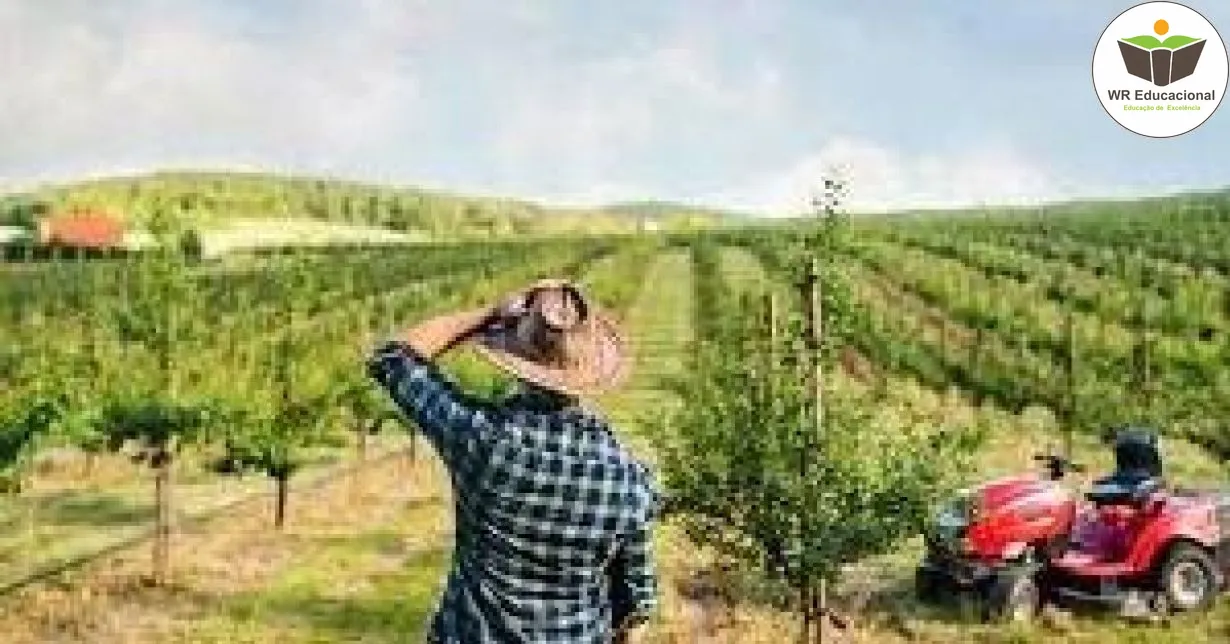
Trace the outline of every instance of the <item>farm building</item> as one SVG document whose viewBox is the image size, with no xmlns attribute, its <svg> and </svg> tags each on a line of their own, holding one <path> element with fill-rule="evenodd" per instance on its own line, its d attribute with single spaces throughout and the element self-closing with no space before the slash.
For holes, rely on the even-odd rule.
<svg viewBox="0 0 1230 644">
<path fill-rule="evenodd" d="M 102 249 L 119 247 L 125 242 L 125 228 L 123 222 L 105 213 L 87 210 L 73 210 L 61 213 L 55 213 L 40 220 L 38 227 L 38 238 L 41 244 L 52 244 L 82 248 Z"/>
<path fill-rule="evenodd" d="M 10 243 L 28 237 L 31 232 L 23 227 L 15 226 L 8 226 L 0 225 L 0 244 Z"/>
</svg>

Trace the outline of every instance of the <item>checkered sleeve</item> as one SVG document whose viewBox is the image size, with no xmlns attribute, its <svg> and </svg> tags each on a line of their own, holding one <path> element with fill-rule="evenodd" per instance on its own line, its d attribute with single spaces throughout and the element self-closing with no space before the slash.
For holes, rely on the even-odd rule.
<svg viewBox="0 0 1230 644">
<path fill-rule="evenodd" d="M 618 624 L 631 626 L 646 622 L 657 605 L 657 588 L 656 565 L 653 538 L 653 525 L 660 512 L 660 499 L 655 488 L 650 483 L 645 490 L 645 512 L 634 522 L 631 530 L 626 534 L 614 561 L 615 570 L 613 594 L 616 604 L 616 618 Z"/>
<path fill-rule="evenodd" d="M 471 449 L 476 436 L 490 424 L 490 414 L 482 403 L 466 395 L 431 362 L 421 357 L 405 342 L 389 341 L 377 348 L 368 360 L 368 374 L 387 390 L 396 404 L 421 430 L 447 464 L 456 464 L 463 451 Z"/>
</svg>

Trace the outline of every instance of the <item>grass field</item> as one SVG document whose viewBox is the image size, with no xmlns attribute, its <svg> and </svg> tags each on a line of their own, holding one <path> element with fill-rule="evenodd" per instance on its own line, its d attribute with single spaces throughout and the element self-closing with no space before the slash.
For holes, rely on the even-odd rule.
<svg viewBox="0 0 1230 644">
<path fill-rule="evenodd" d="M 104 560 L 45 587 L 28 590 L 7 601 L 0 623 L 7 642 L 87 641 L 92 642 L 253 642 L 412 641 L 423 625 L 447 557 L 447 489 L 433 459 L 413 461 L 402 455 L 374 462 L 358 478 L 342 477 L 300 496 L 283 533 L 267 530 L 268 515 L 245 507 L 202 525 L 185 526 L 175 540 L 176 566 L 170 586 L 156 589 L 139 582 L 148 564 L 144 549 L 135 549 Z"/>
<path fill-rule="evenodd" d="M 159 589 L 142 583 L 150 559 L 145 544 L 127 549 L 44 583 L 19 591 L 0 602 L 0 629 L 4 642 L 136 642 L 418 642 L 433 608 L 449 560 L 451 521 L 447 480 L 434 457 L 420 444 L 417 462 L 401 457 L 373 461 L 359 476 L 341 476 L 292 495 L 291 514 L 284 532 L 270 531 L 269 498 L 259 497 L 208 520 L 182 523 L 174 541 L 174 582 Z M 851 568 L 833 601 L 853 621 L 846 642 L 1093 642 L 1210 643 L 1230 640 L 1230 608 L 1224 600 L 1209 616 L 1181 616 L 1163 624 L 1139 625 L 1088 612 L 1050 614 L 1045 624 L 1024 628 L 987 627 L 960 610 L 919 606 L 912 597 L 912 570 L 922 549 L 912 540 L 895 552 Z M 149 523 L 149 485 L 128 463 L 103 459 L 87 477 L 51 471 L 0 515 L 0 571 L 13 577 L 43 562 L 93 549 Z M 653 255 L 637 279 L 636 295 L 621 316 L 635 352 L 635 373 L 627 388 L 600 401 L 635 453 L 653 462 L 650 433 L 670 430 L 660 421 L 673 405 L 687 404 L 665 388 L 686 371 L 692 320 L 693 276 L 688 251 L 675 248 Z M 662 586 L 660 611 L 651 624 L 646 640 L 655 644 L 714 642 L 779 642 L 794 636 L 796 623 L 737 591 L 746 584 L 736 574 L 713 567 L 713 557 L 689 544 L 675 525 L 662 525 L 657 540 Z M 973 480 L 1031 468 L 1030 456 L 1042 446 L 1058 444 L 1062 435 L 1054 414 L 1037 405 L 1017 414 L 996 407 L 993 400 L 975 407 L 966 391 L 922 386 L 906 369 L 890 373 L 887 412 L 935 422 L 988 428 Z M 269 486 L 267 479 L 219 480 L 198 476 L 185 464 L 176 493 L 178 511 L 190 515 Z M 1180 438 L 1164 440 L 1171 481 L 1184 484 L 1218 484 L 1226 479 L 1224 464 Z M 772 279 L 754 254 L 739 248 L 721 249 L 722 278 L 747 286 Z M 1086 434 L 1074 438 L 1075 455 L 1090 466 L 1088 477 L 1110 470 L 1110 451 Z M 612 262 L 592 266 L 594 284 L 618 282 L 624 269 Z M 844 373 L 832 385 L 859 395 L 873 385 Z M 297 490 L 337 463 L 324 462 L 296 482 Z M 404 435 L 385 438 L 386 450 L 405 444 Z M 867 295 L 888 303 L 885 293 L 868 289 Z"/>
<path fill-rule="evenodd" d="M 0 585 L 6 585 L 61 563 L 147 534 L 155 512 L 150 472 L 121 457 L 105 454 L 95 456 L 88 466 L 82 456 L 62 461 L 66 466 L 33 478 L 34 486 L 0 506 Z M 188 459 L 178 464 L 172 478 L 174 501 L 177 513 L 187 519 L 209 515 L 231 505 L 270 493 L 273 483 L 264 476 L 219 477 L 204 469 L 203 463 Z M 318 450 L 294 484 L 308 485 L 335 472 L 352 452 L 335 450 Z M 402 447 L 403 439 L 379 435 L 371 440 L 370 453 L 375 456 Z"/>
</svg>

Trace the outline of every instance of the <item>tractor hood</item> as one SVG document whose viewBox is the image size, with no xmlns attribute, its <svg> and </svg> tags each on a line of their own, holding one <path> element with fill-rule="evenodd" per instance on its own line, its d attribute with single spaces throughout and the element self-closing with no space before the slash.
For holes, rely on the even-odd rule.
<svg viewBox="0 0 1230 644">
<path fill-rule="evenodd" d="M 1075 513 L 1075 505 L 1070 492 L 1058 482 L 1035 476 L 1019 475 L 995 479 L 962 491 L 940 507 L 924 536 L 931 551 L 975 559 L 1000 561 L 1017 557 L 1027 544 L 1051 540 L 1057 533 L 1069 530 Z"/>
<path fill-rule="evenodd" d="M 1057 483 L 1030 475 L 1015 475 L 992 480 L 962 491 L 953 501 L 946 505 L 946 510 L 949 515 L 960 515 L 967 524 L 974 522 L 1007 509 L 1015 508 L 1034 503 L 1045 503 L 1059 501 L 1067 495 L 1066 491 Z"/>
<path fill-rule="evenodd" d="M 971 493 L 978 502 L 979 509 L 983 514 L 996 512 L 1005 508 L 1015 506 L 1039 496 L 1048 496 L 1056 490 L 1058 484 L 1033 476 L 1012 476 L 988 482 L 974 489 Z"/>
</svg>

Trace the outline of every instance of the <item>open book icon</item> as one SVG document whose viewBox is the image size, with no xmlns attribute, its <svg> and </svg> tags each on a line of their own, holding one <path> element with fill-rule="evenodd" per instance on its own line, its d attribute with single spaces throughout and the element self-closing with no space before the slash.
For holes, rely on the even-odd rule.
<svg viewBox="0 0 1230 644">
<path fill-rule="evenodd" d="M 1119 39 L 1118 45 L 1127 70 L 1132 75 L 1150 82 L 1157 86 L 1165 86 L 1189 76 L 1194 72 L 1206 42 L 1203 38 L 1174 35 L 1162 41 L 1151 35 L 1143 35 L 1131 38 Z"/>
</svg>

